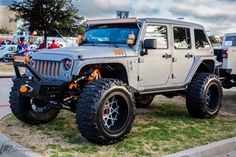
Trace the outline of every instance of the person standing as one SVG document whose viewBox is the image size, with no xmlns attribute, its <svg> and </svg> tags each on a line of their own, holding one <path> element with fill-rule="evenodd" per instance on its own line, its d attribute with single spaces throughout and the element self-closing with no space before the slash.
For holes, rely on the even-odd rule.
<svg viewBox="0 0 236 157">
<path fill-rule="evenodd" d="M 52 44 L 48 47 L 51 49 L 58 48 L 58 46 L 55 42 L 55 40 L 52 40 Z"/>
</svg>

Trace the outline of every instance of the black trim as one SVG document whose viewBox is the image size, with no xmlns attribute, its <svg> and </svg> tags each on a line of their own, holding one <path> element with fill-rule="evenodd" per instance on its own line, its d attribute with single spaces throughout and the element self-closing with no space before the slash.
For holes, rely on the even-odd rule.
<svg viewBox="0 0 236 157">
<path fill-rule="evenodd" d="M 26 85 L 26 84 L 32 88 L 34 90 L 24 93 L 20 93 L 24 96 L 30 97 L 34 97 L 40 99 L 50 100 L 51 99 L 55 99 L 55 97 L 59 97 L 65 95 L 66 89 L 68 89 L 69 84 L 70 83 L 59 80 L 49 80 L 45 79 L 33 69 L 29 63 L 19 63 L 15 62 L 13 63 L 16 75 L 13 79 L 13 82 L 21 87 L 22 85 Z M 27 77 L 20 74 L 19 67 L 24 67 L 28 69 L 31 73 L 34 76 L 32 77 Z"/>
</svg>

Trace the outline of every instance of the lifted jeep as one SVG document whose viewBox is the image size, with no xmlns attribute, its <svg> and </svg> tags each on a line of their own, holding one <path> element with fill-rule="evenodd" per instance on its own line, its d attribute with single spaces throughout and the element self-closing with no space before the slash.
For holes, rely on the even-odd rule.
<svg viewBox="0 0 236 157">
<path fill-rule="evenodd" d="M 16 72 L 16 76 L 13 80 L 14 84 L 10 93 L 10 99 L 11 109 L 14 115 L 20 120 L 26 123 L 34 125 L 48 122 L 54 119 L 61 109 L 66 109 L 76 113 L 76 120 L 80 133 L 88 140 L 100 144 L 110 144 L 115 143 L 121 140 L 130 132 L 135 116 L 135 107 L 141 108 L 149 106 L 155 95 L 162 94 L 168 97 L 172 97 L 178 95 L 184 95 L 186 98 L 186 105 L 190 115 L 197 118 L 211 118 L 216 116 L 222 104 L 222 88 L 219 79 L 215 76 L 216 62 L 211 45 L 203 27 L 197 24 L 179 21 L 165 19 L 149 18 L 138 19 L 134 18 L 126 19 L 115 19 L 93 20 L 87 21 L 87 28 L 83 36 L 80 36 L 79 40 L 80 46 L 71 48 L 66 48 L 46 50 L 33 54 L 30 58 L 15 57 L 14 67 Z M 25 73 L 20 70 L 22 67 L 27 69 Z"/>
</svg>

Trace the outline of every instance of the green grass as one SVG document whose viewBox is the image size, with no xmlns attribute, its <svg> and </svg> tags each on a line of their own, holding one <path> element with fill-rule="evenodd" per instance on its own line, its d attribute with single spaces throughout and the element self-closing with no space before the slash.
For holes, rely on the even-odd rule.
<svg viewBox="0 0 236 157">
<path fill-rule="evenodd" d="M 14 70 L 13 65 L 9 64 L 1 64 L 0 67 L 0 72 L 14 72 Z"/>
<path fill-rule="evenodd" d="M 196 119 L 189 116 L 184 105 L 179 102 L 177 102 L 160 97 L 159 101 L 155 101 L 148 109 L 143 110 L 139 110 L 131 132 L 123 141 L 109 146 L 101 146 L 93 144 L 85 140 L 80 134 L 75 123 L 74 114 L 63 110 L 56 119 L 48 124 L 45 124 L 37 126 L 30 126 L 22 123 L 11 115 L 7 116 L 0 122 L 1 128 L 6 128 L 1 131 L 7 134 L 18 142 L 46 156 L 55 157 L 64 156 L 62 157 L 79 156 L 147 156 L 152 155 L 157 156 L 175 152 L 189 148 L 236 136 L 236 115 L 220 114 L 216 119 Z M 28 144 L 25 141 L 24 136 L 31 136 L 28 138 L 46 142 L 40 145 L 37 142 Z M 23 129 L 23 133 L 19 131 Z"/>
</svg>

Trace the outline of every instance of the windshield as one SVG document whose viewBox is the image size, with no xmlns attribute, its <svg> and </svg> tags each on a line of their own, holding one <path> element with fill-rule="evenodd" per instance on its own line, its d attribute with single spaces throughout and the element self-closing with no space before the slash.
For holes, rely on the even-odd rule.
<svg viewBox="0 0 236 157">
<path fill-rule="evenodd" d="M 34 42 L 33 45 L 38 45 L 42 42 L 39 40 L 38 40 Z"/>
<path fill-rule="evenodd" d="M 0 50 L 4 50 L 5 48 L 5 46 L 1 47 L 0 46 Z"/>
<path fill-rule="evenodd" d="M 134 34 L 135 36 L 135 38 L 137 38 L 139 31 L 139 27 L 138 29 L 137 23 L 123 23 L 121 24 L 103 24 L 93 25 L 89 25 L 85 32 L 84 36 L 83 41 L 84 44 L 88 43 L 97 44 L 102 43 L 123 44 L 127 44 L 128 35 L 130 34 Z"/>
<path fill-rule="evenodd" d="M 225 47 L 234 46 L 236 46 L 236 36 L 226 36 L 224 44 Z"/>
</svg>

